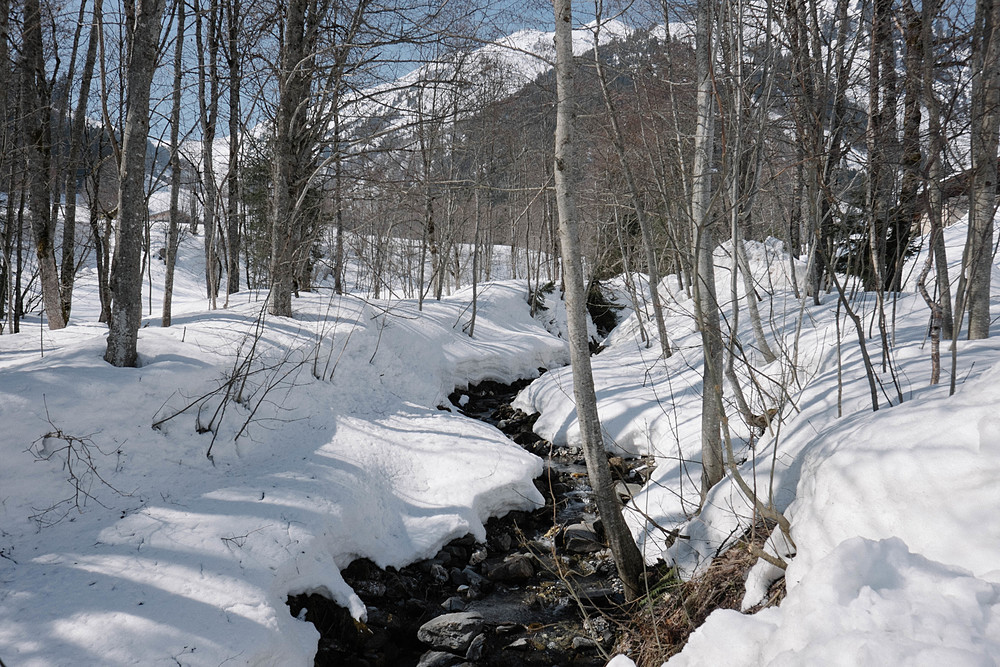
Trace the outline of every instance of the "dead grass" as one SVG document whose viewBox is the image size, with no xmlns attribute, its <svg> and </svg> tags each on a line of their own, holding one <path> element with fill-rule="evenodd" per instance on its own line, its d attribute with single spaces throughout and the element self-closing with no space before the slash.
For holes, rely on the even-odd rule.
<svg viewBox="0 0 1000 667">
<path fill-rule="evenodd" d="M 770 532 L 767 526 L 758 525 L 756 530 L 750 531 L 736 544 L 716 559 L 704 573 L 689 581 L 680 581 L 672 570 L 656 585 L 641 606 L 637 607 L 621 633 L 617 650 L 632 657 L 638 667 L 659 666 L 668 658 L 681 651 L 691 633 L 716 609 L 739 609 L 745 592 L 745 579 L 756 558 L 751 552 L 750 544 L 762 547 L 765 538 Z M 766 600 L 748 613 L 779 604 L 785 593 L 784 578 L 773 584 Z"/>
</svg>

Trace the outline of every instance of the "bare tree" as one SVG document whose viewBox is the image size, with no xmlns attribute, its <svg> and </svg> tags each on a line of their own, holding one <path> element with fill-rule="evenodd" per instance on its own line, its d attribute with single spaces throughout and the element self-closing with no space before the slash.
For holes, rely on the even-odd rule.
<svg viewBox="0 0 1000 667">
<path fill-rule="evenodd" d="M 219 17 L 219 4 L 217 0 L 208 0 L 209 6 L 203 10 L 199 0 L 195 0 L 194 8 L 195 12 L 196 47 L 198 64 L 198 86 L 199 120 L 202 133 L 201 150 L 201 179 L 204 196 L 203 209 L 206 293 L 212 308 L 216 307 L 220 280 L 217 253 L 219 196 L 214 163 L 214 146 L 217 128 L 220 85 L 218 62 L 220 22 Z"/>
<path fill-rule="evenodd" d="M 68 324 L 61 294 L 61 287 L 54 246 L 55 222 L 51 210 L 50 156 L 51 144 L 50 109 L 50 86 L 46 75 L 43 48 L 41 9 L 38 0 L 25 0 L 21 72 L 22 77 L 21 102 L 27 176 L 29 181 L 28 194 L 28 207 L 30 212 L 43 301 L 50 329 L 62 329 Z"/>
<path fill-rule="evenodd" d="M 660 277 L 650 224 L 647 218 L 643 196 L 639 189 L 629 158 L 626 154 L 625 143 L 603 65 L 599 56 L 599 31 L 602 18 L 602 0 L 596 0 L 595 5 L 596 24 L 595 33 L 594 61 L 608 117 L 611 141 L 624 173 L 626 183 L 639 226 L 644 250 L 649 280 L 649 288 L 655 324 L 659 336 L 661 353 L 664 358 L 670 357 L 672 353 L 669 344 L 659 292 Z"/>
<path fill-rule="evenodd" d="M 692 183 L 691 217 L 695 242 L 695 291 L 696 315 L 702 338 L 704 360 L 701 440 L 702 444 L 702 502 L 711 488 L 722 479 L 725 473 L 721 435 L 721 396 L 723 381 L 723 343 L 720 324 L 720 315 L 716 292 L 713 252 L 715 247 L 710 210 L 712 199 L 712 158 L 714 150 L 714 113 L 712 69 L 713 48 L 712 29 L 714 18 L 714 0 L 698 0 L 696 26 L 697 126 L 696 126 Z"/>
<path fill-rule="evenodd" d="M 998 134 L 1000 130 L 1000 0 L 977 0 L 972 52 L 972 158 L 973 166 L 970 219 L 965 264 L 966 289 L 969 318 L 968 338 L 980 339 L 989 337 L 990 321 L 990 290 L 993 250 L 993 219 L 997 209 L 997 168 Z"/>
<path fill-rule="evenodd" d="M 144 224 L 148 211 L 144 184 L 145 168 L 145 148 L 149 127 L 149 109 L 150 87 L 155 69 L 164 0 L 125 0 L 128 53 L 126 112 L 119 170 L 119 186 L 118 207 L 119 219 L 110 284 L 113 297 L 110 326 L 105 360 L 115 366 L 129 367 L 137 365 L 137 337 L 141 322 L 141 264 Z"/>
<path fill-rule="evenodd" d="M 631 600 L 641 595 L 642 558 L 623 518 L 605 453 L 603 435 L 599 419 L 590 359 L 586 321 L 586 299 L 573 190 L 575 186 L 573 175 L 575 166 L 574 143 L 574 67 L 572 45 L 572 17 L 571 0 L 555 0 L 556 46 L 557 116 L 555 142 L 555 188 L 559 219 L 559 235 L 563 261 L 567 316 L 577 414 L 588 472 L 597 504 L 620 576 L 625 586 L 626 598 Z"/>
<path fill-rule="evenodd" d="M 292 316 L 291 300 L 295 273 L 296 254 L 301 243 L 301 212 L 297 200 L 309 175 L 302 172 L 311 166 L 311 147 L 303 139 L 309 111 L 312 47 L 315 41 L 316 16 L 307 17 L 311 4 L 307 0 L 289 0 L 285 9 L 278 87 L 279 97 L 275 126 L 273 172 L 274 189 L 272 209 L 271 256 L 271 285 L 269 312 L 273 315 Z"/>
<path fill-rule="evenodd" d="M 176 14 L 175 42 L 172 105 L 170 119 L 170 162 L 171 174 L 169 215 L 164 293 L 162 305 L 162 326 L 169 327 L 172 321 L 172 297 L 181 219 L 179 197 L 182 174 L 179 143 L 183 69 L 183 52 L 186 17 L 186 0 L 175 0 Z"/>
<path fill-rule="evenodd" d="M 103 12 L 103 0 L 95 0 L 92 12 L 94 19 L 90 27 L 86 52 L 80 82 L 80 90 L 69 138 L 69 154 L 66 164 L 65 207 L 62 238 L 61 285 L 64 311 L 68 319 L 71 310 L 76 269 L 75 252 L 76 220 L 76 203 L 78 191 L 78 171 L 80 164 L 80 154 L 85 138 L 87 110 L 90 99 L 90 91 L 96 62 L 99 31 L 97 17 Z M 85 4 L 81 2 L 81 13 Z"/>
<path fill-rule="evenodd" d="M 240 103 L 241 89 L 241 58 L 239 52 L 240 48 L 241 8 L 240 0 L 226 0 L 225 5 L 227 20 L 226 56 L 229 73 L 229 110 L 228 129 L 229 159 L 227 179 L 228 198 L 226 239 L 227 243 L 227 296 L 240 290 L 239 268 L 239 260 L 241 249 L 239 180 L 241 132 Z"/>
</svg>

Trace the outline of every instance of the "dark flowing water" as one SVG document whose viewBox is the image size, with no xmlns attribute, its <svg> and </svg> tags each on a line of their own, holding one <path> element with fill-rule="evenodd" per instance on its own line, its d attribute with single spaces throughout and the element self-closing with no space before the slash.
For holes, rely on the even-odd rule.
<svg viewBox="0 0 1000 667">
<path fill-rule="evenodd" d="M 585 667 L 602 665 L 615 638 L 613 618 L 616 607 L 623 601 L 613 564 L 601 541 L 582 458 L 578 451 L 553 447 L 530 430 L 536 418 L 512 409 L 509 404 L 529 380 L 506 385 L 488 381 L 451 395 L 452 405 L 443 407 L 495 425 L 521 446 L 547 460 L 544 474 L 535 481 L 547 504 L 534 512 L 514 512 L 487 522 L 487 541 L 479 544 L 471 535 L 450 542 L 433 558 L 398 569 L 381 569 L 365 559 L 354 562 L 341 573 L 369 608 L 366 624 L 356 623 L 343 608 L 318 595 L 289 596 L 290 613 L 314 623 L 321 634 L 315 665 L 391 667 L 466 665 L 503 667 L 571 665 Z M 419 628 L 432 618 L 459 611 L 481 614 L 483 627 L 473 649 L 434 653 L 416 637 Z M 619 476 L 629 477 L 629 463 L 617 460 Z M 578 531 L 582 523 L 597 529 L 595 534 Z M 564 529 L 576 525 L 577 532 Z"/>
</svg>

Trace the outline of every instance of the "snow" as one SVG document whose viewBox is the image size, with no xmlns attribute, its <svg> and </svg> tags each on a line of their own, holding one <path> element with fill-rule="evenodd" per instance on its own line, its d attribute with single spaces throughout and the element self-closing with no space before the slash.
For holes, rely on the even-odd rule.
<svg viewBox="0 0 1000 667">
<path fill-rule="evenodd" d="M 488 426 L 443 409 L 452 390 L 486 379 L 508 381 L 552 369 L 518 395 L 517 406 L 542 413 L 534 429 L 559 445 L 578 442 L 561 312 L 557 295 L 546 294 L 548 309 L 531 318 L 523 282 L 505 281 L 480 284 L 475 337 L 469 337 L 471 290 L 423 303 L 316 291 L 295 300 L 295 319 L 262 317 L 262 295 L 241 292 L 225 309 L 207 311 L 201 283 L 201 238 L 184 236 L 172 328 L 158 326 L 162 264 L 150 266 L 138 369 L 114 369 L 103 362 L 105 327 L 98 323 L 93 270 L 82 271 L 70 328 L 52 333 L 28 319 L 23 334 L 0 336 L 0 448 L 0 658 L 16 665 L 109 664 L 310 664 L 316 648 L 316 629 L 288 614 L 287 595 L 319 591 L 363 619 L 367 610 L 339 573 L 356 557 L 395 567 L 432 555 L 448 540 L 470 532 L 482 539 L 486 518 L 542 502 L 532 482 L 542 464 Z M 875 412 L 853 324 L 839 312 L 834 295 L 823 295 L 820 307 L 795 296 L 792 285 L 804 285 L 804 264 L 773 240 L 746 243 L 768 339 L 779 360 L 766 363 L 741 308 L 738 333 L 752 368 L 736 377 L 755 414 L 779 407 L 778 420 L 761 436 L 726 402 L 738 470 L 791 524 L 790 537 L 776 530 L 765 548 L 788 562 L 784 602 L 754 614 L 715 611 L 669 665 L 845 664 L 994 665 L 1000 658 L 1000 415 L 1000 339 L 959 343 L 956 395 L 946 385 L 929 386 L 926 304 L 913 290 L 924 255 L 909 259 L 905 290 L 892 303 L 893 367 L 883 371 L 873 295 L 853 294 L 877 373 L 879 410 Z M 626 515 L 648 561 L 667 559 L 685 576 L 695 576 L 755 515 L 731 474 L 711 491 L 699 515 L 701 339 L 692 322 L 693 301 L 674 275 L 660 283 L 673 356 L 660 360 L 641 275 L 609 282 L 627 309 L 593 362 L 607 446 L 619 452 L 654 456 L 653 480 L 635 498 Z M 716 251 L 717 285 L 726 325 L 734 321 L 730 243 Z M 781 570 L 761 562 L 748 575 L 744 609 L 756 606 Z M 945 233 L 955 277 L 967 226 L 962 221 Z M 242 367 L 251 371 L 229 398 L 223 389 Z M 1000 306 L 1000 275 L 994 272 L 994 307 Z M 620 655 L 609 664 L 628 667 L 632 660 Z M 639 286 L 634 308 L 628 284 Z M 653 341 L 640 341 L 640 322 Z M 742 279 L 734 294 L 745 304 Z"/>
<path fill-rule="evenodd" d="M 766 364 L 755 343 L 745 308 L 740 314 L 739 335 L 754 369 L 738 378 L 755 414 L 780 406 L 782 421 L 759 437 L 740 421 L 727 379 L 729 423 L 740 471 L 763 501 L 784 512 L 791 524 L 790 541 L 776 528 L 765 549 L 787 561 L 787 597 L 780 606 L 749 615 L 733 611 L 715 611 L 670 665 L 914 664 L 993 665 L 1000 659 L 1000 524 L 994 519 L 1000 506 L 1000 367 L 997 363 L 1000 341 L 959 342 L 956 396 L 948 397 L 947 353 L 942 385 L 931 386 L 926 304 L 914 291 L 924 254 L 909 259 L 907 289 L 892 302 L 893 369 L 904 400 L 901 404 L 890 371 L 882 369 L 874 295 L 859 293 L 850 300 L 862 319 L 877 378 L 879 410 L 875 412 L 853 324 L 841 313 L 841 385 L 838 390 L 837 299 L 825 294 L 819 307 L 793 297 L 791 263 L 778 242 L 747 243 L 768 339 L 780 359 Z M 661 282 L 674 356 L 659 360 L 655 326 L 644 314 L 645 331 L 655 338 L 647 346 L 640 341 L 637 314 L 631 308 L 593 363 L 606 446 L 629 455 L 652 454 L 658 463 L 650 484 L 635 498 L 627 517 L 649 563 L 664 558 L 688 578 L 701 572 L 717 552 L 754 521 L 754 508 L 729 475 L 709 493 L 704 510 L 695 517 L 699 499 L 701 371 L 700 338 L 692 323 L 693 303 L 671 275 Z M 515 403 L 524 409 L 543 411 L 534 429 L 559 445 L 579 442 L 568 368 L 549 373 L 522 391 Z M 733 321 L 728 244 L 716 251 L 717 288 L 726 326 Z M 781 570 L 761 561 L 749 574 L 744 609 L 758 604 Z M 957 278 L 967 226 L 963 221 L 945 232 L 953 279 Z M 994 309 L 1000 300 L 1000 270 L 993 273 Z M 796 282 L 804 286 L 804 266 L 795 262 Z M 672 542 L 664 532 L 676 529 L 682 537 Z M 787 386 L 788 398 L 780 401 L 779 383 Z M 614 286 L 619 295 L 627 291 L 623 280 Z M 744 298 L 743 282 L 738 280 L 737 296 Z"/>
<path fill-rule="evenodd" d="M 338 572 L 359 556 L 397 567 L 434 554 L 447 541 L 470 532 L 483 540 L 485 519 L 543 502 L 531 480 L 541 472 L 541 462 L 486 425 L 441 408 L 451 390 L 487 379 L 509 382 L 567 362 L 567 346 L 529 316 L 523 284 L 493 283 L 481 288 L 474 339 L 465 333 L 472 293 L 464 290 L 418 312 L 415 301 L 378 301 L 320 291 L 295 300 L 296 319 L 260 317 L 264 302 L 244 293 L 226 310 L 207 311 L 199 283 L 200 238 L 187 237 L 182 247 L 173 326 L 164 330 L 152 314 L 139 335 L 140 368 L 115 370 L 102 360 L 106 328 L 96 322 L 91 271 L 83 272 L 71 327 L 53 333 L 27 321 L 25 334 L 0 336 L 0 445 L 4 454 L 0 493 L 0 658 L 13 665 L 123 664 L 311 664 L 318 635 L 312 625 L 291 617 L 284 600 L 290 593 L 322 592 L 364 619 L 364 606 Z M 244 362 L 251 371 L 239 400 L 225 400 L 219 390 Z M 163 265 L 152 266 L 151 312 L 159 314 Z M 169 417 L 205 394 L 207 399 L 153 428 L 153 422 Z M 68 464 L 80 485 L 77 502 Z"/>
</svg>

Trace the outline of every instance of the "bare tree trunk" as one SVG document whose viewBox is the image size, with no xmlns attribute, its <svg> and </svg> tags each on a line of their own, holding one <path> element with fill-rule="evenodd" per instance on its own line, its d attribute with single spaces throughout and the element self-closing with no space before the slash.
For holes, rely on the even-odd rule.
<svg viewBox="0 0 1000 667">
<path fill-rule="evenodd" d="M 697 120 L 693 172 L 691 214 L 695 240 L 696 269 L 695 282 L 696 312 L 703 345 L 704 357 L 702 419 L 702 483 L 701 488 L 702 502 L 711 488 L 722 479 L 725 473 L 721 435 L 721 396 L 723 381 L 723 345 L 715 281 L 713 254 L 715 245 L 709 210 L 712 197 L 712 157 L 714 150 L 714 132 L 712 66 L 712 44 L 713 0 L 699 0 L 696 21 Z"/>
<path fill-rule="evenodd" d="M 41 12 L 38 0 L 25 0 L 22 54 L 22 79 L 21 102 L 29 195 L 28 199 L 43 301 L 50 329 L 60 329 L 66 326 L 66 314 L 63 309 L 60 280 L 54 247 L 54 220 L 51 214 L 50 163 L 51 136 L 50 129 L 50 91 L 46 77 L 41 24 Z"/>
<path fill-rule="evenodd" d="M 275 126 L 274 155 L 274 189 L 271 227 L 272 231 L 271 284 L 269 311 L 272 315 L 292 317 L 291 299 L 296 267 L 295 257 L 298 247 L 301 223 L 297 202 L 301 166 L 298 159 L 296 141 L 305 125 L 310 88 L 310 69 L 306 61 L 308 53 L 306 19 L 308 0 L 290 0 L 286 6 L 284 34 L 280 59 L 279 86 L 279 103 Z"/>
<path fill-rule="evenodd" d="M 479 240 L 481 217 L 480 189 L 478 182 L 474 193 L 475 201 L 475 221 L 472 250 L 472 289 L 473 295 L 472 299 L 471 318 L 469 324 L 468 335 L 473 338 L 478 308 L 478 275 Z"/>
<path fill-rule="evenodd" d="M 927 193 L 927 211 L 931 226 L 929 251 L 933 256 L 937 279 L 938 301 L 940 305 L 940 331 L 942 339 L 949 340 L 953 339 L 953 323 L 951 286 L 943 233 L 934 234 L 934 228 L 943 229 L 943 195 L 941 187 L 943 176 L 944 141 L 941 125 L 941 106 L 934 84 L 936 68 L 935 61 L 935 38 L 932 23 L 940 8 L 940 0 L 927 0 L 922 3 L 921 22 L 921 37 L 923 52 L 923 102 L 927 110 L 928 120 L 928 133 L 927 168 L 928 174 Z"/>
<path fill-rule="evenodd" d="M 219 97 L 218 54 L 219 34 L 218 0 L 209 0 L 207 27 L 207 41 L 203 32 L 204 18 L 200 2 L 195 0 L 196 22 L 196 36 L 198 63 L 199 120 L 202 130 L 202 169 L 204 197 L 204 209 L 203 213 L 205 269 L 207 295 L 212 309 L 216 308 L 219 283 L 216 246 L 218 234 L 217 228 L 218 190 L 214 165 L 214 143 L 216 135 Z M 207 50 L 208 66 L 204 63 Z"/>
<path fill-rule="evenodd" d="M 93 11 L 95 19 L 91 24 L 83 69 L 81 75 L 80 92 L 72 122 L 69 153 L 66 168 L 66 182 L 65 189 L 66 201 L 64 217 L 61 276 L 63 307 L 68 320 L 71 311 L 76 268 L 75 257 L 76 207 L 78 191 L 77 177 L 80 164 L 80 152 L 85 136 L 87 108 L 96 60 L 99 34 L 97 16 L 102 13 L 102 0 L 95 0 Z"/>
<path fill-rule="evenodd" d="M 998 134 L 1000 130 L 1000 0 L 976 0 L 976 23 L 973 36 L 972 93 L 972 150 L 973 172 L 970 219 L 968 235 L 967 296 L 969 318 L 968 339 L 989 338 L 990 320 L 990 287 L 992 267 L 993 235 L 993 219 L 997 209 L 997 166 Z"/>
<path fill-rule="evenodd" d="M 2 265 L 0 269 L 0 319 L 6 318 L 8 330 L 13 333 L 13 280 L 12 257 L 14 232 L 13 227 L 14 214 L 13 161 L 10 123 L 8 121 L 8 92 L 11 77 L 9 48 L 10 4 L 9 0 L 0 0 L 0 63 L 5 64 L 0 69 L 0 175 L 6 182 L 8 195 L 5 205 L 5 213 L 2 242 Z"/>
<path fill-rule="evenodd" d="M 643 562 L 622 515 L 620 503 L 614 491 L 610 469 L 605 455 L 603 435 L 599 419 L 590 359 L 586 321 L 586 299 L 573 190 L 574 152 L 573 136 L 574 110 L 571 0 L 554 0 L 556 31 L 557 120 L 555 139 L 555 187 L 559 219 L 559 235 L 562 252 L 568 326 L 577 414 L 588 472 L 596 501 L 619 573 L 625 587 L 626 599 L 633 600 L 642 594 L 641 581 Z"/>
<path fill-rule="evenodd" d="M 241 85 L 240 60 L 238 50 L 241 7 L 240 0 L 228 0 L 228 25 L 227 54 L 229 74 L 229 142 L 227 235 L 227 295 L 240 291 L 239 262 L 241 248 L 239 175 L 240 171 L 240 105 Z"/>
<path fill-rule="evenodd" d="M 137 336 L 141 323 L 141 262 L 144 221 L 148 214 L 144 184 L 146 143 L 149 127 L 149 106 L 150 88 L 155 68 L 164 0 L 125 0 L 129 63 L 127 79 L 126 115 L 119 171 L 119 194 L 118 201 L 119 223 L 115 253 L 110 282 L 113 297 L 110 326 L 105 360 L 115 366 L 130 367 L 137 365 Z"/>
<path fill-rule="evenodd" d="M 337 294 L 344 294 L 343 284 L 344 268 L 343 191 L 343 161 L 340 122 L 340 113 L 339 109 L 334 112 L 334 148 L 335 152 L 334 173 L 334 202 L 336 231 L 334 269 L 334 289 Z"/>
<path fill-rule="evenodd" d="M 170 123 L 170 155 L 171 175 L 169 220 L 164 293 L 162 308 L 162 326 L 169 327 L 172 321 L 172 298 L 177 252 L 179 240 L 180 217 L 179 196 L 182 173 L 179 150 L 179 141 L 183 62 L 183 49 L 186 15 L 185 0 L 177 0 L 176 44 L 174 58 L 173 96 Z"/>
</svg>

